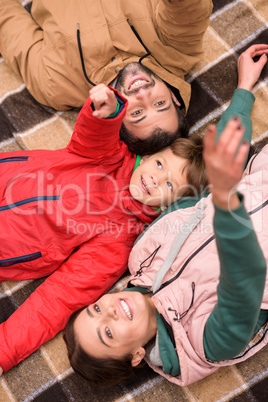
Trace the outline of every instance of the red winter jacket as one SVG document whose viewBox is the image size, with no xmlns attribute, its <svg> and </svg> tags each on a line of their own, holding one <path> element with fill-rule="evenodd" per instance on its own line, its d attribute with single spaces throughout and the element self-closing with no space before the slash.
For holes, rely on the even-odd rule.
<svg viewBox="0 0 268 402">
<path fill-rule="evenodd" d="M 0 281 L 33 279 L 50 275 L 15 312 L 8 320 L 0 325 L 0 365 L 5 372 L 14 366 L 63 329 L 70 314 L 82 306 L 92 303 L 111 287 L 127 268 L 128 255 L 136 238 L 142 231 L 145 223 L 150 223 L 158 213 L 131 198 L 128 187 L 135 164 L 136 158 L 119 139 L 119 130 L 125 113 L 126 105 L 121 113 L 113 119 L 98 119 L 93 116 L 89 98 L 78 117 L 72 138 L 66 149 L 54 151 L 44 150 L 25 151 L 3 154 L 1 159 L 0 196 L 0 217 L 1 227 L 6 229 L 0 231 Z"/>
</svg>

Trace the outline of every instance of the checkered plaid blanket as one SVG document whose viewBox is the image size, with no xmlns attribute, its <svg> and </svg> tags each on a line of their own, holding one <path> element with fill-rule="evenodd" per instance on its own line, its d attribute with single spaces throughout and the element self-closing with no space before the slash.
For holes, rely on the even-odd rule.
<svg viewBox="0 0 268 402">
<path fill-rule="evenodd" d="M 129 383 L 107 388 L 93 386 L 72 371 L 68 362 L 65 346 L 60 334 L 0 378 L 0 402 L 19 401 L 59 402 L 72 401 L 78 402 L 91 401 L 201 401 L 205 402 L 220 401 L 268 401 L 268 347 L 247 361 L 236 366 L 222 368 L 212 375 L 201 381 L 188 387 L 182 388 L 169 383 L 146 366 L 140 370 L 140 376 Z M 238 56 L 253 43 L 268 43 L 268 0 L 214 0 L 214 7 L 210 26 L 205 36 L 203 60 L 188 74 L 187 79 L 192 85 L 192 96 L 188 116 L 192 132 L 202 132 L 209 123 L 217 123 L 222 113 L 227 107 L 237 83 L 236 63 Z M 39 104 L 31 97 L 22 81 L 14 75 L 0 55 L 0 148 L 2 152 L 35 148 L 52 149 L 64 148 L 70 139 L 78 111 L 59 112 Z M 0 284 L 0 322 L 5 321 L 43 281 L 37 281 L 7 282 Z M 252 113 L 253 123 L 253 144 L 268 136 L 268 67 L 267 65 L 253 91 L 257 99 Z M 127 275 L 114 286 L 113 291 L 121 290 L 127 282 Z M 30 7 L 30 2 L 24 1 L 25 7 Z"/>
</svg>

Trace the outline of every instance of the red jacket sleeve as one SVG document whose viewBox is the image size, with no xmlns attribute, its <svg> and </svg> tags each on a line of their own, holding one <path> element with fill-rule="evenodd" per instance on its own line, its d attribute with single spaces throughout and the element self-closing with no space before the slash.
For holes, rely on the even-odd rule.
<svg viewBox="0 0 268 402">
<path fill-rule="evenodd" d="M 36 350 L 43 344 L 55 336 L 58 332 L 64 328 L 70 314 L 82 306 L 90 304 L 96 300 L 114 284 L 126 270 L 128 258 L 133 242 L 125 239 L 111 242 L 110 237 L 106 239 L 102 236 L 97 236 L 88 243 L 83 244 L 76 252 L 72 254 L 66 262 L 43 282 L 32 294 L 12 315 L 8 320 L 0 325 L 0 365 L 6 372 Z"/>
<path fill-rule="evenodd" d="M 119 134 L 122 122 L 126 112 L 127 104 L 127 100 L 120 95 L 114 88 L 113 90 L 124 103 L 124 107 L 120 113 L 114 118 L 101 119 L 97 118 L 92 115 L 91 99 L 88 98 L 78 116 L 72 137 L 67 147 L 69 151 L 86 157 L 98 163 L 102 160 L 107 158 L 108 156 L 117 155 L 120 149 L 126 146 L 119 139 Z"/>
</svg>

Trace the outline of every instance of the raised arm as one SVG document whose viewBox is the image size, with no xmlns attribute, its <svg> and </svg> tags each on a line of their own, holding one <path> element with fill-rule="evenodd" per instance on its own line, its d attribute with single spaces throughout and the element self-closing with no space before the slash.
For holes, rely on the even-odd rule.
<svg viewBox="0 0 268 402">
<path fill-rule="evenodd" d="M 229 106 L 223 114 L 217 126 L 217 140 L 220 136 L 222 131 L 230 119 L 235 116 L 240 116 L 242 120 L 242 123 L 245 127 L 243 140 L 251 141 L 252 127 L 252 122 L 250 116 L 255 99 L 254 95 L 251 92 L 255 84 L 259 78 L 262 70 L 267 61 L 268 45 L 262 44 L 258 44 L 250 47 L 239 56 L 237 64 L 238 74 L 238 85 L 235 91 Z M 262 55 L 257 62 L 254 62 L 253 57 Z"/>
<path fill-rule="evenodd" d="M 235 190 L 236 186 L 239 182 L 242 176 L 243 170 L 243 165 L 248 151 L 249 145 L 248 141 L 241 144 L 245 129 L 241 124 L 241 120 L 239 117 L 235 117 L 228 122 L 217 144 L 215 140 L 217 134 L 215 125 L 210 125 L 207 130 L 204 140 L 204 151 L 203 156 L 205 161 L 206 169 L 214 204 L 226 210 L 238 208 L 240 204 L 240 200 L 238 194 Z"/>
<path fill-rule="evenodd" d="M 214 126 L 210 126 L 205 138 L 204 147 L 204 157 L 213 200 L 215 208 L 214 227 L 217 247 L 220 263 L 220 272 L 219 284 L 217 289 L 218 301 L 209 317 L 205 326 L 203 342 L 206 357 L 211 360 L 216 361 L 233 358 L 243 350 L 253 336 L 259 317 L 265 282 L 266 272 L 266 262 L 253 228 L 251 220 L 244 207 L 243 197 L 236 192 L 236 187 L 242 175 L 244 163 L 248 148 L 248 143 L 241 143 L 244 129 L 241 125 L 239 119 L 232 119 L 227 125 L 220 138 L 218 144 L 215 145 L 216 130 Z"/>
<path fill-rule="evenodd" d="M 103 84 L 99 84 L 90 91 L 88 98 L 79 114 L 75 125 L 72 137 L 67 147 L 69 151 L 81 155 L 98 162 L 112 155 L 120 154 L 119 152 L 123 144 L 119 139 L 119 132 L 125 113 L 127 105 L 127 101 L 115 90 L 108 87 Z"/>
</svg>

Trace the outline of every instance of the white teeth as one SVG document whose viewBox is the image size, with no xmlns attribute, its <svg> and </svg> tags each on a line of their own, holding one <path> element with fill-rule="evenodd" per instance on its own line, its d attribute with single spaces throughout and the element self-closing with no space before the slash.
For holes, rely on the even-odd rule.
<svg viewBox="0 0 268 402">
<path fill-rule="evenodd" d="M 120 299 L 121 304 L 125 312 L 131 321 L 133 318 L 129 308 L 127 304 L 124 300 Z"/>
<path fill-rule="evenodd" d="M 132 83 L 132 84 L 130 88 L 131 89 L 142 84 L 147 82 L 147 81 L 140 79 L 136 80 Z"/>
<path fill-rule="evenodd" d="M 146 190 L 149 195 L 150 195 L 150 193 L 142 177 L 141 179 L 142 183 L 145 190 Z"/>
</svg>

